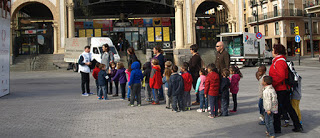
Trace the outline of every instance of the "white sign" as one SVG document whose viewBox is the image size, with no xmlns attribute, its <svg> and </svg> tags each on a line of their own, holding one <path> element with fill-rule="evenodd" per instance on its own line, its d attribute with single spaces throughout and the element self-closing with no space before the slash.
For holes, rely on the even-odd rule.
<svg viewBox="0 0 320 138">
<path fill-rule="evenodd" d="M 0 97 L 1 97 L 9 93 L 9 85 L 10 61 L 9 54 L 10 56 L 10 13 L 8 13 L 6 18 L 0 16 Z M 2 11 L 1 7 L 0 10 Z"/>
</svg>

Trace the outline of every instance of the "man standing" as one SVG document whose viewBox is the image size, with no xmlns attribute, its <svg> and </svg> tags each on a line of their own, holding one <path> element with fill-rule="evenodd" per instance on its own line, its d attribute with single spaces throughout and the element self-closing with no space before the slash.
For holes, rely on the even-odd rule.
<svg viewBox="0 0 320 138">
<path fill-rule="evenodd" d="M 199 54 L 198 53 L 198 46 L 195 44 L 190 46 L 190 51 L 193 56 L 191 58 L 189 62 L 189 69 L 193 79 L 192 85 L 193 83 L 193 88 L 196 89 L 196 85 L 199 75 L 200 77 L 199 72 L 201 68 L 202 60 Z M 200 101 L 199 97 L 199 93 L 197 93 L 196 96 L 196 101 L 191 104 L 193 105 L 199 105 Z"/>
<path fill-rule="evenodd" d="M 78 62 L 79 64 L 79 73 L 81 73 L 81 84 L 82 92 L 82 96 L 88 96 L 94 93 L 90 93 L 90 87 L 89 89 L 90 79 L 89 75 L 90 71 L 90 67 L 89 67 L 92 63 L 91 64 L 92 58 L 92 56 L 90 52 L 90 46 L 86 46 L 83 53 L 81 54 Z"/>
<path fill-rule="evenodd" d="M 215 63 L 218 70 L 219 74 L 221 74 L 221 71 L 225 68 L 229 69 L 230 65 L 230 56 L 228 52 L 224 49 L 224 44 L 221 40 L 220 42 L 217 42 L 216 47 L 217 52 L 216 56 L 216 60 Z"/>
</svg>

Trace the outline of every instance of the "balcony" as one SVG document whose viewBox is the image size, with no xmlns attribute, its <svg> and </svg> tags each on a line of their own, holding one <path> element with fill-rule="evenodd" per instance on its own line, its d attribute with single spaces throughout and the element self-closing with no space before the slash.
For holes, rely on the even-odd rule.
<svg viewBox="0 0 320 138">
<path fill-rule="evenodd" d="M 281 20 L 287 18 L 292 18 L 303 17 L 304 15 L 302 10 L 294 9 L 296 10 L 290 9 L 281 9 L 283 10 L 278 10 L 270 12 L 268 12 L 264 14 L 260 14 L 258 15 L 259 23 L 273 22 L 274 21 Z M 258 19 L 254 16 L 252 16 L 248 18 L 249 24 L 252 25 L 256 24 L 257 20 Z"/>
<path fill-rule="evenodd" d="M 320 13 L 320 4 L 319 0 L 316 0 L 315 3 L 309 2 L 304 5 L 306 12 L 309 14 L 315 13 L 318 14 Z"/>
</svg>

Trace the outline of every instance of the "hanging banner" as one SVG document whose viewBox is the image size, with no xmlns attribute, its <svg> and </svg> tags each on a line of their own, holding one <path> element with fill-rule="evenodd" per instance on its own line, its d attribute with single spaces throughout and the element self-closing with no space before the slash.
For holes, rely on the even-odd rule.
<svg viewBox="0 0 320 138">
<path fill-rule="evenodd" d="M 86 35 L 85 29 L 79 29 L 79 37 L 86 37 L 86 36 L 85 33 Z"/>
<path fill-rule="evenodd" d="M 169 27 L 163 27 L 163 41 L 170 41 L 170 31 Z"/>
<path fill-rule="evenodd" d="M 162 20 L 162 26 L 171 26 L 171 19 L 168 17 L 164 17 L 160 19 Z"/>
<path fill-rule="evenodd" d="M 86 37 L 93 37 L 93 29 L 86 29 Z"/>
<path fill-rule="evenodd" d="M 152 18 L 145 18 L 147 19 L 143 19 L 144 26 L 147 27 L 152 27 L 153 25 L 153 23 Z"/>
<path fill-rule="evenodd" d="M 154 28 L 153 27 L 149 27 L 147 28 L 148 40 L 150 42 L 154 42 Z"/>
<path fill-rule="evenodd" d="M 162 40 L 162 28 L 160 27 L 155 27 L 155 33 L 156 37 L 155 35 L 156 41 L 157 42 L 161 42 Z"/>
<path fill-rule="evenodd" d="M 162 23 L 161 20 L 162 22 L 161 18 L 153 18 L 153 26 L 161 26 L 162 24 Z"/>
<path fill-rule="evenodd" d="M 84 22 L 75 22 L 75 28 L 78 29 L 83 29 L 84 27 Z"/>
<path fill-rule="evenodd" d="M 100 29 L 94 29 L 94 35 L 95 33 L 94 37 L 101 37 L 103 35 L 101 34 L 102 30 Z"/>
<path fill-rule="evenodd" d="M 1 34 L 0 43 L 0 97 L 9 94 L 9 83 L 10 75 L 9 77 L 10 71 L 10 14 L 8 11 L 0 9 L 3 13 L 3 15 L 7 15 L 5 16 L 1 16 L 0 19 L 0 36 Z"/>
<path fill-rule="evenodd" d="M 93 29 L 93 22 L 91 21 L 87 22 L 84 22 L 84 28 L 87 29 Z"/>
<path fill-rule="evenodd" d="M 134 21 L 134 26 L 137 27 L 143 27 L 144 24 L 143 19 L 134 19 L 133 23 Z"/>
</svg>

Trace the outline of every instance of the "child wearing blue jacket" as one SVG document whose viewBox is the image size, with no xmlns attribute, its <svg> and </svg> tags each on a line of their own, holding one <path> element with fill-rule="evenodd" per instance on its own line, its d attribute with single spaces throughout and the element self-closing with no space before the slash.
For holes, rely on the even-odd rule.
<svg viewBox="0 0 320 138">
<path fill-rule="evenodd" d="M 143 75 L 141 70 L 140 69 L 140 63 L 137 61 L 136 61 L 132 63 L 131 67 L 132 71 L 131 70 L 130 80 L 128 84 L 128 85 L 131 90 L 130 102 L 129 106 L 134 106 L 134 99 L 136 96 L 137 102 L 137 106 L 141 106 L 141 82 L 143 79 Z"/>
</svg>

